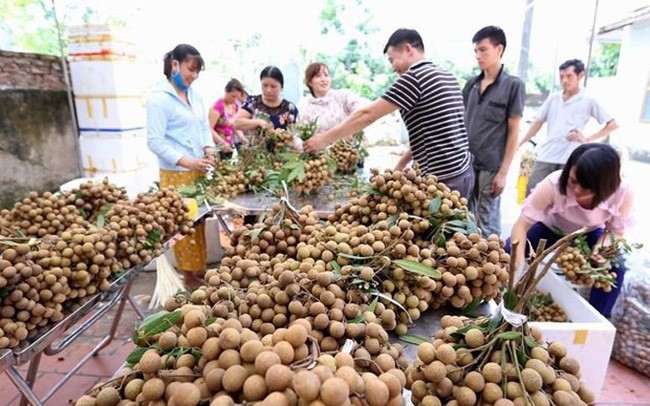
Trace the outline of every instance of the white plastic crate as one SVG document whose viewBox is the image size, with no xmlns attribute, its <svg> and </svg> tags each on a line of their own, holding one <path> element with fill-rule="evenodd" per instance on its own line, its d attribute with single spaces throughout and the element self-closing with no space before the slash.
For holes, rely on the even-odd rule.
<svg viewBox="0 0 650 406">
<path fill-rule="evenodd" d="M 152 166 L 157 166 L 157 161 L 154 154 L 148 149 L 144 129 L 135 131 L 103 132 L 92 132 L 82 131 L 79 139 L 82 164 L 85 177 L 96 177 L 98 173 L 102 175 L 113 174 L 127 174 L 139 171 Z"/>
<path fill-rule="evenodd" d="M 74 92 L 76 96 L 140 96 L 146 93 L 147 89 L 148 81 L 142 79 L 147 77 L 147 72 L 144 64 L 136 60 L 120 60 L 116 61 L 94 60 L 89 61 L 83 60 L 77 60 L 69 62 L 71 79 Z"/>
<path fill-rule="evenodd" d="M 551 294 L 553 299 L 566 313 L 571 322 L 536 322 L 530 323 L 542 329 L 544 338 L 546 342 L 559 341 L 565 345 L 570 356 L 578 360 L 580 364 L 581 379 L 594 393 L 597 398 L 603 386 L 611 354 L 616 331 L 615 327 L 582 297 L 572 289 L 564 278 L 549 271 L 539 283 L 538 288 L 542 292 Z"/>
<path fill-rule="evenodd" d="M 144 95 L 124 96 L 83 96 L 75 95 L 75 103 L 78 123 L 80 131 L 103 130 L 122 130 L 142 128 L 146 122 L 146 99 Z"/>
</svg>

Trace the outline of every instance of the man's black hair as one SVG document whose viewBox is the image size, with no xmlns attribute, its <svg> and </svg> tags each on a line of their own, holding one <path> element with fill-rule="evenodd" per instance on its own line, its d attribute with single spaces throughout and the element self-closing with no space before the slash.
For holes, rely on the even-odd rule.
<svg viewBox="0 0 650 406">
<path fill-rule="evenodd" d="M 583 72 L 585 69 L 584 63 L 581 60 L 577 59 L 571 59 L 566 61 L 560 65 L 559 70 L 562 71 L 572 66 L 573 66 L 574 70 L 574 71 L 577 75 Z"/>
<path fill-rule="evenodd" d="M 422 38 L 420 34 L 416 30 L 412 29 L 400 28 L 393 33 L 389 38 L 384 48 L 383 53 L 385 54 L 390 46 L 395 47 L 408 43 L 408 44 L 424 53 L 424 46 Z"/>
<path fill-rule="evenodd" d="M 501 56 L 503 56 L 507 44 L 505 32 L 500 27 L 491 25 L 482 28 L 474 34 L 471 42 L 475 44 L 488 37 L 493 46 L 503 45 L 503 52 Z"/>
</svg>

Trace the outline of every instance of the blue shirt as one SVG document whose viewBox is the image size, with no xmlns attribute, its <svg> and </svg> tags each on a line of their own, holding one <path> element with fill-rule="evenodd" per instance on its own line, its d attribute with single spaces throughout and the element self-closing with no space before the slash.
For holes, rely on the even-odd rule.
<svg viewBox="0 0 650 406">
<path fill-rule="evenodd" d="M 147 143 L 150 150 L 158 157 L 160 169 L 179 171 L 186 171 L 187 169 L 176 164 L 181 157 L 200 158 L 204 156 L 204 147 L 214 147 L 214 143 L 209 126 L 208 118 L 204 103 L 199 95 L 190 87 L 188 91 L 189 106 L 177 95 L 175 89 L 168 81 L 164 80 L 155 85 L 147 100 Z"/>
</svg>

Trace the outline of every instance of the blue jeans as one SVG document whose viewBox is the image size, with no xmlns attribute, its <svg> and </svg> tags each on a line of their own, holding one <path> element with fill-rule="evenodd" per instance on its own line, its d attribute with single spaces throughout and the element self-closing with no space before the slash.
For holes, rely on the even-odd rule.
<svg viewBox="0 0 650 406">
<path fill-rule="evenodd" d="M 610 318 L 612 308 L 619 294 L 624 281 L 624 276 L 627 269 L 621 258 L 619 258 L 620 265 L 612 264 L 612 271 L 616 273 L 616 286 L 609 293 L 605 292 L 601 289 L 592 288 L 590 292 L 589 303 L 605 317 Z M 549 247 L 561 238 L 561 237 L 548 227 L 539 221 L 531 227 L 527 234 L 527 238 L 535 249 L 538 245 L 540 239 L 547 239 L 546 247 Z M 587 241 L 590 247 L 594 246 L 598 239 L 604 232 L 604 228 L 598 228 L 586 234 Z M 506 252 L 510 253 L 511 249 L 511 241 L 508 237 L 505 248 Z M 526 243 L 526 258 L 529 254 L 529 245 Z"/>
</svg>

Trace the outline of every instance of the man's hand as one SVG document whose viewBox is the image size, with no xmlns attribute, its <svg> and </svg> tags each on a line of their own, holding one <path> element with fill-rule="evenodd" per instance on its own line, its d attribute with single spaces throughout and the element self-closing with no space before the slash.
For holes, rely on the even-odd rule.
<svg viewBox="0 0 650 406">
<path fill-rule="evenodd" d="M 325 148 L 328 144 L 324 137 L 322 133 L 321 134 L 315 135 L 303 143 L 303 151 L 310 153 L 314 153 L 319 151 Z"/>
<path fill-rule="evenodd" d="M 491 193 L 493 197 L 495 197 L 499 196 L 503 192 L 505 185 L 505 175 L 498 172 L 495 176 L 492 182 Z"/>
<path fill-rule="evenodd" d="M 575 129 L 572 129 L 567 136 L 567 140 L 574 142 L 578 142 L 582 144 L 589 142 L 589 140 L 579 131 Z"/>
</svg>

